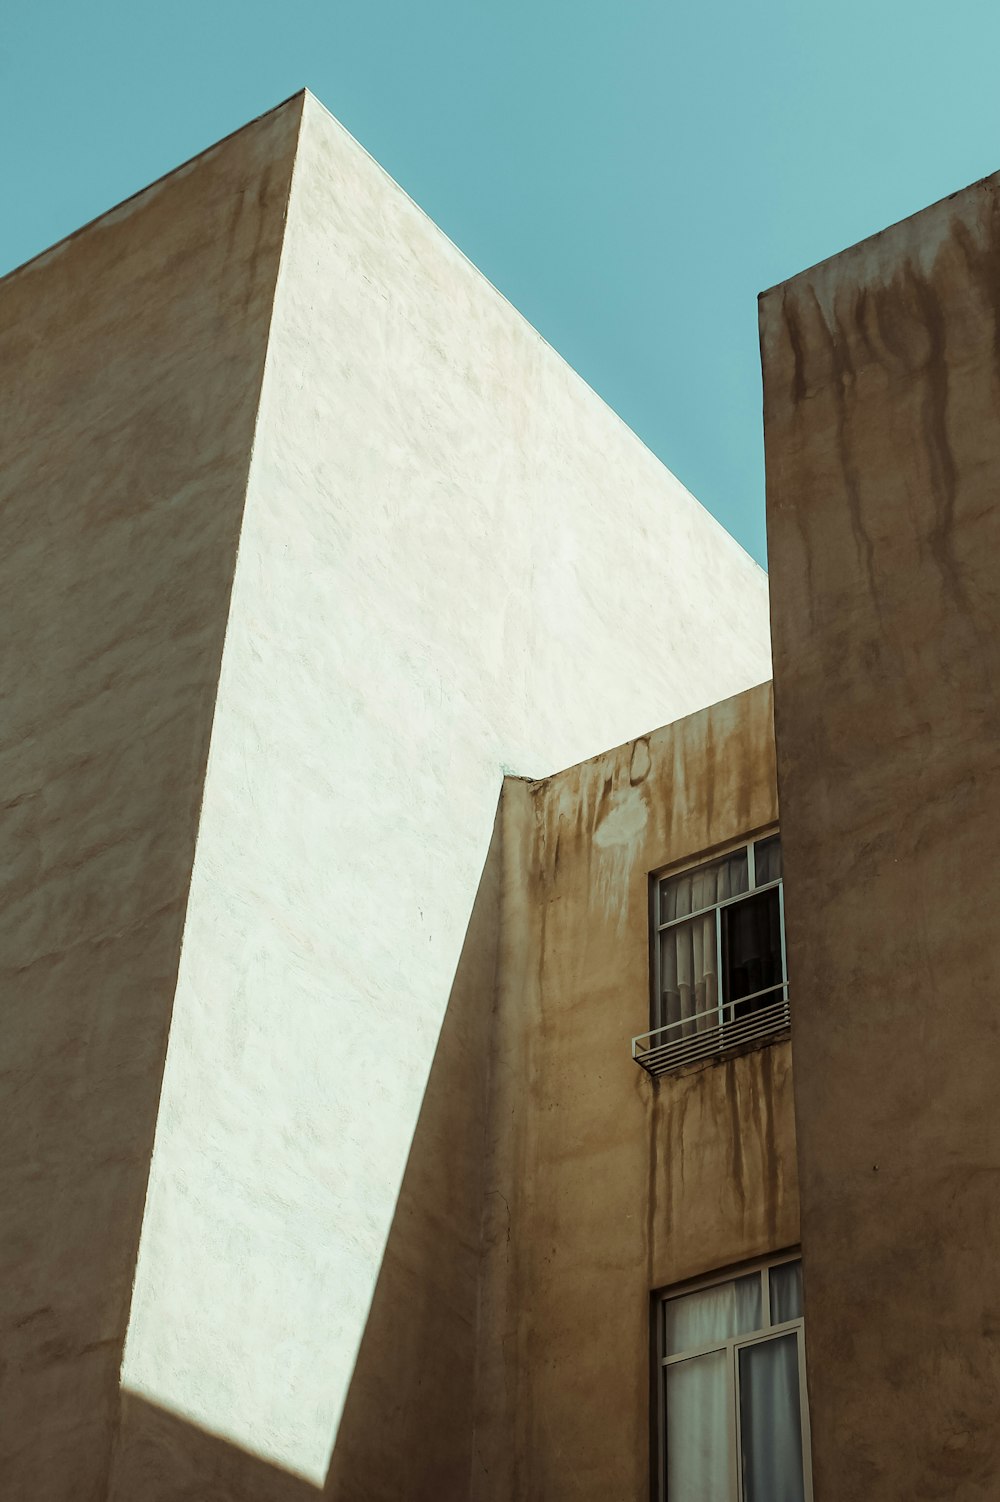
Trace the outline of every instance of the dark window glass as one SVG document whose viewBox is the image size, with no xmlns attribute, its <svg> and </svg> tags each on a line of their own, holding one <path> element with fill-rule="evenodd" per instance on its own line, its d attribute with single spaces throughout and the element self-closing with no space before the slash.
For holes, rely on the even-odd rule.
<svg viewBox="0 0 1000 1502">
<path fill-rule="evenodd" d="M 774 835 L 755 843 L 754 849 L 755 865 L 755 886 L 763 886 L 782 877 L 782 862 L 780 836 Z"/>
<path fill-rule="evenodd" d="M 804 1502 L 804 1487 L 797 1338 L 794 1332 L 739 1349 L 739 1391 L 740 1433 L 743 1467 L 743 1502 Z"/>
<path fill-rule="evenodd" d="M 734 1008 L 734 1016 L 744 1015 L 779 1000 L 779 992 L 770 989 L 781 984 L 784 978 L 782 971 L 779 890 L 775 887 L 761 892 L 756 892 L 722 910 L 723 934 L 724 1001 L 742 1003 Z"/>
<path fill-rule="evenodd" d="M 796 1261 L 773 1266 L 769 1272 L 771 1323 L 776 1324 L 802 1317 L 803 1310 L 802 1301 L 801 1262 Z"/>
</svg>

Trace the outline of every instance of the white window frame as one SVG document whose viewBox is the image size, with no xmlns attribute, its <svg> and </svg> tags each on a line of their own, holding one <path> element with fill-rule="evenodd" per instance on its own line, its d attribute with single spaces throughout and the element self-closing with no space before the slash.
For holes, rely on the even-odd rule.
<svg viewBox="0 0 1000 1502">
<path fill-rule="evenodd" d="M 785 923 L 783 877 L 757 885 L 755 846 L 781 833 L 778 825 L 772 825 L 682 862 L 649 873 L 649 1030 L 631 1038 L 631 1058 L 655 1078 L 777 1041 L 787 1034 L 791 1025 Z M 780 954 L 783 979 L 759 991 L 726 1000 L 721 911 L 775 887 L 778 891 Z M 714 1007 L 690 1017 L 666 1023 L 662 1018 L 661 937 L 665 931 L 713 913 L 718 999 Z M 714 864 L 742 850 L 746 854 L 748 889 L 676 918 L 661 921 L 661 890 L 665 882 Z M 744 1004 L 755 1001 L 763 1004 L 747 1014 Z"/>
<path fill-rule="evenodd" d="M 757 894 L 774 888 L 778 888 L 782 981 L 738 1000 L 740 1004 L 768 995 L 781 996 L 787 1003 L 788 989 L 783 887 L 783 877 L 760 885 L 756 883 L 755 846 L 780 834 L 780 828 L 776 825 L 696 858 L 652 874 L 653 982 L 651 1025 L 655 1030 L 666 1025 L 659 1012 L 662 1005 L 660 935 L 669 928 L 678 926 L 710 913 L 715 913 L 716 958 L 718 982 L 718 1004 L 716 1010 L 720 1027 L 726 1020 L 725 1011 L 734 1011 L 736 1002 L 725 1000 L 721 911 L 744 901 Z M 741 850 L 746 850 L 748 882 L 747 890 L 671 920 L 660 921 L 661 891 L 664 883 L 732 856 Z"/>
<path fill-rule="evenodd" d="M 745 1264 L 727 1272 L 708 1275 L 658 1293 L 654 1300 L 654 1313 L 656 1349 L 656 1430 L 658 1502 L 670 1502 L 666 1478 L 666 1372 L 669 1366 L 718 1351 L 726 1351 L 728 1392 L 726 1441 L 728 1446 L 730 1482 L 732 1502 L 743 1502 L 743 1487 L 738 1368 L 740 1350 L 794 1331 L 797 1338 L 800 1414 L 805 1502 L 813 1502 L 810 1431 L 806 1376 L 804 1318 L 771 1324 L 769 1273 L 774 1268 L 801 1260 L 801 1251 L 796 1249 Z M 730 1283 L 757 1272 L 761 1279 L 761 1311 L 766 1323 L 761 1329 L 710 1342 L 666 1356 L 664 1348 L 664 1306 L 673 1299 L 706 1289 Z"/>
</svg>

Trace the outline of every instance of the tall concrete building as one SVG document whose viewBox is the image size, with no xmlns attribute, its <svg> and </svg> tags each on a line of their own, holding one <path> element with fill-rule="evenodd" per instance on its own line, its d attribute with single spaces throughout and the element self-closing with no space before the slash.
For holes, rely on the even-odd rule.
<svg viewBox="0 0 1000 1502">
<path fill-rule="evenodd" d="M 769 677 L 766 579 L 761 571 L 312 98 L 301 94 L 9 276 L 2 284 L 4 721 L 0 756 L 6 896 L 0 936 L 5 991 L 0 1491 L 9 1500 L 269 1496 L 330 1486 L 341 1497 L 420 1496 L 504 1495 L 475 1457 L 504 1452 L 525 1411 L 488 1404 L 495 1431 L 476 1424 L 477 1406 L 503 1377 L 495 1339 L 518 1293 L 485 1276 L 483 1247 L 519 1182 L 496 1039 L 517 1025 L 497 998 L 517 956 L 502 962 L 500 798 L 504 775 L 543 776 Z M 627 817 L 605 824 L 606 879 L 621 873 L 633 826 Z M 393 1317 L 375 1334 L 380 1295 Z"/>
<path fill-rule="evenodd" d="M 774 687 L 765 576 L 309 95 L 299 95 L 0 282 L 4 667 L 0 789 L 6 897 L 0 931 L 3 982 L 0 1497 L 27 1502 L 858 1502 L 999 1497 L 996 1229 L 997 951 L 989 924 L 1000 875 L 994 851 L 1000 456 L 1000 179 L 990 179 L 762 297 Z"/>
<path fill-rule="evenodd" d="M 993 920 L 1000 898 L 997 828 L 1000 783 L 1000 177 L 976 184 L 768 293 L 761 301 L 779 787 L 787 861 L 789 969 L 793 993 L 805 1288 L 817 1495 L 824 1499 L 873 1497 L 992 1499 L 999 1497 L 1000 1281 L 994 1249 L 1000 1232 L 1000 1133 L 996 1105 L 1000 1076 L 1000 950 Z"/>
</svg>

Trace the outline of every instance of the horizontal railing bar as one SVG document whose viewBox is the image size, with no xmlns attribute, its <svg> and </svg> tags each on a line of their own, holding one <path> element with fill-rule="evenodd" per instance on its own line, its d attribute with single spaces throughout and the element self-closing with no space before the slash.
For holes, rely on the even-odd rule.
<svg viewBox="0 0 1000 1502">
<path fill-rule="evenodd" d="M 711 1028 L 701 1029 L 670 1041 L 637 1051 L 637 1057 L 654 1056 L 686 1046 L 701 1039 L 744 1032 L 769 1027 L 774 1021 L 786 1017 L 786 1010 L 782 1007 L 755 1014 L 753 1018 L 743 1019 Z"/>
<path fill-rule="evenodd" d="M 649 1073 L 657 1075 L 692 1064 L 719 1057 L 735 1049 L 761 1042 L 787 1031 L 789 1023 L 783 1023 L 765 1031 L 738 1038 L 729 1038 L 717 1040 L 716 1045 L 686 1052 L 682 1055 L 671 1055 L 651 1060 L 644 1057 L 637 1058 L 636 1062 Z"/>
<path fill-rule="evenodd" d="M 730 1011 L 762 996 L 784 991 L 787 982 L 782 981 L 771 986 L 745 996 L 735 998 L 685 1018 L 678 1019 L 634 1038 L 633 1043 L 661 1034 L 687 1027 L 703 1018 L 718 1018 L 721 1011 Z M 787 999 L 782 997 L 780 1004 L 787 1004 Z M 727 1025 L 724 1021 L 721 1025 Z"/>
<path fill-rule="evenodd" d="M 679 1019 L 643 1034 L 637 1036 L 637 1040 L 687 1027 L 704 1018 L 718 1019 L 720 1012 L 731 1012 L 738 1006 L 773 992 L 784 992 L 785 983 L 781 982 L 764 990 L 717 1005 L 704 1011 Z"/>
<path fill-rule="evenodd" d="M 790 1009 L 787 997 L 783 995 L 777 1002 L 757 1010 L 747 1017 L 699 1029 L 683 1037 L 663 1042 L 641 1050 L 637 1048 L 644 1038 L 652 1037 L 663 1029 L 633 1039 L 633 1057 L 647 1072 L 656 1075 L 777 1033 L 790 1026 Z M 715 1012 L 706 1015 L 719 1015 Z"/>
<path fill-rule="evenodd" d="M 670 1058 L 651 1063 L 640 1060 L 635 1061 L 650 1075 L 658 1077 L 691 1066 L 710 1062 L 730 1054 L 735 1050 L 766 1042 L 787 1032 L 786 1028 L 775 1028 L 769 1032 L 740 1040 L 728 1040 L 715 1049 L 704 1050 L 678 1059 Z"/>
<path fill-rule="evenodd" d="M 759 1008 L 747 1016 L 729 1020 L 717 1021 L 710 1027 L 697 1028 L 681 1033 L 678 1038 L 666 1038 L 649 1045 L 645 1051 L 672 1046 L 676 1042 L 680 1042 L 692 1037 L 715 1032 L 729 1030 L 751 1024 L 759 1024 L 774 1014 L 783 1012 L 788 1009 L 788 1003 L 783 999 L 766 1007 Z M 642 1043 L 644 1037 L 652 1037 L 656 1034 L 641 1035 L 635 1042 Z"/>
<path fill-rule="evenodd" d="M 780 1013 L 767 1019 L 762 1019 L 754 1026 L 739 1026 L 710 1030 L 670 1045 L 636 1055 L 637 1061 L 643 1064 L 658 1063 L 666 1059 L 676 1059 L 745 1041 L 757 1036 L 765 1036 L 786 1025 L 790 1020 L 786 1015 Z"/>
</svg>

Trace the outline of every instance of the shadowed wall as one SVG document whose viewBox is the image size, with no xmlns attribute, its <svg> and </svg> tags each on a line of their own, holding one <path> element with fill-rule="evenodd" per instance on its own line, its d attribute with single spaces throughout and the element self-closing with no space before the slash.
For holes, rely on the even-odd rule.
<svg viewBox="0 0 1000 1502">
<path fill-rule="evenodd" d="M 483 1502 L 525 1498 L 575 1502 L 648 1496 L 650 1459 L 650 1292 L 794 1244 L 799 1235 L 789 1041 L 655 1081 L 632 1061 L 629 1041 L 649 1025 L 649 872 L 747 837 L 777 822 L 770 684 L 764 684 L 540 782 L 506 782 L 497 1032 L 487 1159 L 482 1310 L 471 1498 Z"/>
<path fill-rule="evenodd" d="M 2 1258 L 11 1399 L 3 1413 L 15 1490 L 32 1502 L 103 1495 L 119 1360 L 125 1389 L 270 1463 L 260 1476 L 290 1472 L 323 1486 L 353 1376 L 382 1403 L 375 1282 L 386 1269 L 380 1308 L 395 1309 L 408 1279 L 428 1300 L 424 1330 L 406 1329 L 412 1385 L 394 1395 L 399 1422 L 420 1436 L 430 1490 L 466 1466 L 468 1425 L 452 1445 L 428 1415 L 469 1405 L 470 1230 L 453 1217 L 459 1302 L 446 1335 L 448 1389 L 417 1391 L 445 1271 L 427 1267 L 412 1193 L 398 1202 L 403 1241 L 386 1251 L 398 1196 L 441 1031 L 507 767 L 541 773 L 767 675 L 766 580 L 759 568 L 312 98 L 300 96 L 109 215 L 4 284 L 9 330 L 6 593 L 13 709 L 0 775 L 15 882 L 1 937 L 14 995 L 6 1095 L 16 1121 L 2 1167 L 12 1218 Z M 457 1183 L 476 1171 L 471 1145 L 450 1138 L 452 1117 L 428 1096 L 424 1136 L 447 1141 Z M 344 1444 L 365 1468 L 375 1427 L 355 1411 Z M 422 1169 L 412 1160 L 422 1216 L 452 1186 Z M 121 1465 L 144 1464 L 130 1421 L 119 1432 Z M 154 1467 L 142 1469 L 145 1502 L 173 1484 Z M 139 1252 L 134 1248 L 156 1113 Z"/>
<path fill-rule="evenodd" d="M 995 1249 L 1000 1237 L 1000 1066 L 1000 953 L 994 936 L 1000 899 L 1000 504 L 1000 182 L 994 176 L 763 295 L 761 313 L 778 762 L 786 872 L 789 967 L 795 1010 L 795 1084 L 801 1179 L 806 1319 L 817 1500 L 995 1498 L 1000 1484 L 1000 1280 Z"/>
<path fill-rule="evenodd" d="M 13 1502 L 103 1502 L 122 1353 L 207 751 L 298 121 L 295 108 L 265 117 L 0 283 L 0 598 L 3 602 L 0 861 L 5 874 L 0 944 L 3 1002 L 0 1275 L 0 1491 Z"/>
<path fill-rule="evenodd" d="M 242 1502 L 254 1496 L 273 1502 L 307 1502 L 322 1495 L 340 1502 L 397 1502 L 400 1498 L 465 1499 L 469 1483 L 478 1311 L 486 1106 L 494 1022 L 502 830 L 499 812 L 431 1070 L 379 1275 L 325 1482 L 321 1488 L 291 1475 L 126 1391 L 110 1495 L 111 1502 L 135 1502 L 155 1496 L 179 1502 L 211 1496 L 213 1502 Z"/>
<path fill-rule="evenodd" d="M 351 1380 L 491 833 L 504 768 L 543 773 L 767 675 L 766 580 L 754 564 L 311 96 L 304 105 L 223 659 L 123 1371 L 125 1386 L 322 1486 Z"/>
<path fill-rule="evenodd" d="M 585 1499 L 643 1495 L 649 1471 L 649 1295 L 653 1289 L 792 1245 L 799 1237 L 789 1041 L 653 1082 L 629 1058 L 629 1038 L 648 1024 L 647 882 L 649 869 L 741 838 L 776 821 L 770 688 L 764 685 L 538 784 L 508 777 L 430 1075 L 325 1482 L 300 1479 L 128 1393 L 111 1497 L 185 1502 L 210 1492 L 214 1502 L 304 1502 L 324 1495 L 340 1502 L 510 1502 L 510 1498 Z"/>
<path fill-rule="evenodd" d="M 423 1100 L 371 1307 L 323 1492 L 339 1502 L 398 1502 L 399 1498 L 465 1499 L 472 1461 L 474 1389 L 479 1305 L 487 1095 L 492 1059 L 500 911 L 502 809 L 501 805 Z"/>
</svg>

